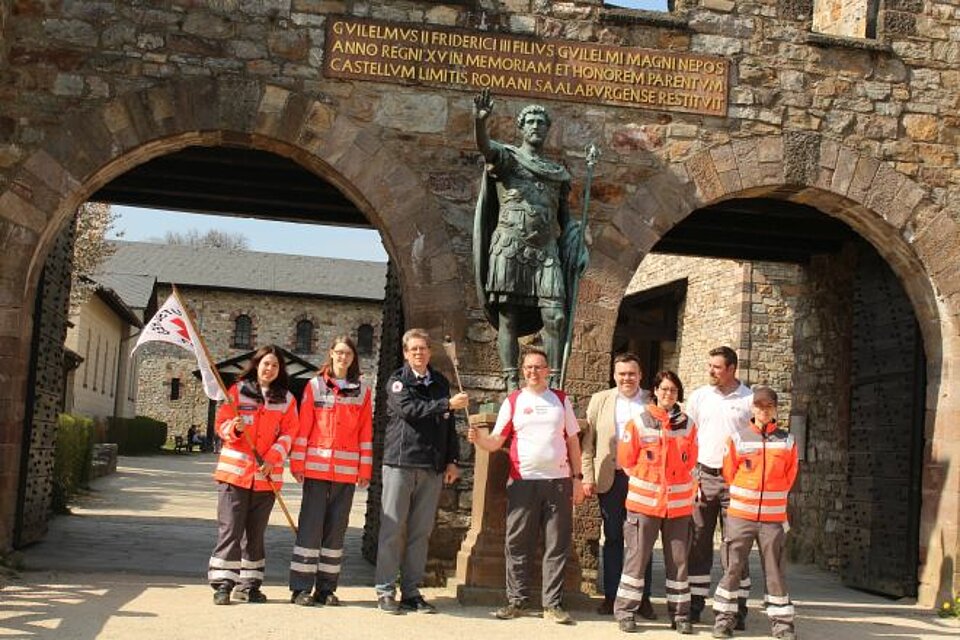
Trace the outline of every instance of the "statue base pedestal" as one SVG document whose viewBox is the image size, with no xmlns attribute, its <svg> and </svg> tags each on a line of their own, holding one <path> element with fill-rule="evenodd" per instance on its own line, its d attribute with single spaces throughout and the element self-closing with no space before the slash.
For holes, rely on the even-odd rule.
<svg viewBox="0 0 960 640">
<path fill-rule="evenodd" d="M 491 453 L 477 447 L 475 458 L 472 511 L 470 528 L 457 555 L 457 598 L 460 604 L 498 606 L 505 604 L 505 567 L 504 550 L 507 500 L 505 491 L 509 472 L 509 454 L 503 450 Z M 572 552 L 567 562 L 564 584 L 564 606 L 580 608 L 590 602 L 588 597 L 580 593 L 581 571 L 576 554 Z M 531 587 L 531 609 L 537 609 L 539 604 L 541 551 L 537 555 Z M 482 413 L 470 416 L 470 425 L 488 431 L 496 424 L 496 413 Z"/>
</svg>

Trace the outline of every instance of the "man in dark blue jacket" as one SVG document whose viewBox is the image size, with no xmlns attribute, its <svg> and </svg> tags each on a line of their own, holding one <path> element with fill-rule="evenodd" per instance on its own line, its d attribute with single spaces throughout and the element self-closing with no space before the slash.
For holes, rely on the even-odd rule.
<svg viewBox="0 0 960 640">
<path fill-rule="evenodd" d="M 462 392 L 450 397 L 449 384 L 445 377 L 430 366 L 430 337 L 424 329 L 411 329 L 403 335 L 404 366 L 392 374 L 386 386 L 389 421 L 386 431 L 382 476 L 382 507 L 375 579 L 379 609 L 387 613 L 396 614 L 407 612 L 436 613 L 436 609 L 421 596 L 419 589 L 426 563 L 429 537 L 433 526 L 442 483 L 451 484 L 459 478 L 458 460 L 459 445 L 455 427 L 454 411 L 468 407 L 468 395 Z M 397 577 L 399 572 L 401 601 L 395 599 Z"/>
</svg>

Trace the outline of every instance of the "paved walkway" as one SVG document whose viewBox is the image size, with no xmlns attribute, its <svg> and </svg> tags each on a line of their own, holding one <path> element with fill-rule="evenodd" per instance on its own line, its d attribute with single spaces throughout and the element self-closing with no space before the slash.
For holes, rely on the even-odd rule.
<svg viewBox="0 0 960 640">
<path fill-rule="evenodd" d="M 286 569 L 293 538 L 278 507 L 268 528 L 267 604 L 214 607 L 205 580 L 206 562 L 215 539 L 215 491 L 210 476 L 215 459 L 211 455 L 188 454 L 123 459 L 118 474 L 98 480 L 70 516 L 54 518 L 47 539 L 25 551 L 26 570 L 0 589 L 0 638 L 115 639 L 319 638 L 343 640 L 365 639 L 381 635 L 419 640 L 482 637 L 486 640 L 551 640 L 619 637 L 612 619 L 576 610 L 577 624 L 568 628 L 546 623 L 535 617 L 505 622 L 493 619 L 488 608 L 459 606 L 453 588 L 424 590 L 427 597 L 441 608 L 441 615 L 384 616 L 374 607 L 372 567 L 359 557 L 366 494 L 358 491 L 352 515 L 340 595 L 346 607 L 301 609 L 287 603 Z M 802 638 L 840 640 L 960 638 L 960 627 L 950 627 L 909 602 L 893 601 L 843 588 L 834 576 L 806 566 L 794 566 L 787 575 L 799 610 L 798 627 Z M 643 625 L 640 637 L 654 640 L 677 637 L 665 621 L 665 604 L 655 589 L 654 600 L 661 620 Z M 737 634 L 737 638 L 764 638 L 769 630 L 765 618 L 752 601 L 747 632 Z M 299 489 L 291 480 L 283 492 L 294 517 L 299 507 Z M 662 562 L 655 565 L 655 584 L 663 584 Z M 709 637 L 709 626 L 696 626 L 698 638 Z"/>
</svg>

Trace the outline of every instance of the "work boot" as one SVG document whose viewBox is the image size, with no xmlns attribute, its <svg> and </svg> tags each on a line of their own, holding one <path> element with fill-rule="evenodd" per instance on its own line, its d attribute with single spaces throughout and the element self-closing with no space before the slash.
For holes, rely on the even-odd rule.
<svg viewBox="0 0 960 640">
<path fill-rule="evenodd" d="M 419 595 L 414 597 L 403 599 L 400 602 L 399 606 L 403 611 L 408 612 L 431 614 L 436 614 L 437 610 L 436 607 L 425 600 L 422 595 Z"/>
<path fill-rule="evenodd" d="M 526 616 L 527 614 L 526 606 L 522 603 L 508 603 L 508 604 L 496 610 L 494 614 L 496 618 L 504 620 L 518 618 Z"/>
<path fill-rule="evenodd" d="M 641 617 L 647 620 L 656 620 L 657 616 L 654 610 L 650 597 L 646 595 L 643 595 L 639 608 L 637 612 Z"/>
<path fill-rule="evenodd" d="M 611 599 L 604 598 L 603 602 L 598 606 L 597 611 L 598 615 L 613 615 L 614 601 L 615 600 Z"/>
<path fill-rule="evenodd" d="M 308 591 L 293 591 L 291 595 L 291 603 L 301 606 L 310 607 L 315 605 L 315 601 Z"/>
<path fill-rule="evenodd" d="M 737 614 L 734 630 L 741 631 L 746 630 L 746 626 L 745 622 L 746 618 L 746 614 Z"/>
<path fill-rule="evenodd" d="M 213 600 L 215 605 L 229 605 L 231 602 L 231 594 L 232 586 L 228 584 L 221 584 L 214 593 Z"/>
<path fill-rule="evenodd" d="M 250 588 L 248 589 L 238 589 L 233 593 L 233 597 L 236 601 L 256 604 L 267 603 L 267 598 L 259 588 Z"/>
<path fill-rule="evenodd" d="M 399 615 L 403 613 L 400 608 L 393 595 L 386 594 L 378 597 L 378 609 L 382 612 L 393 615 Z"/>
<path fill-rule="evenodd" d="M 565 611 L 560 605 L 553 607 L 544 607 L 543 612 L 543 616 L 544 620 L 566 625 L 573 624 L 573 620 L 569 613 Z"/>
<path fill-rule="evenodd" d="M 729 638 L 733 637 L 733 633 L 732 629 L 728 626 L 723 624 L 717 624 L 713 629 L 712 633 L 712 637 L 716 639 L 720 639 Z"/>
<path fill-rule="evenodd" d="M 618 620 L 618 627 L 621 632 L 628 633 L 635 633 L 638 629 L 634 618 L 632 616 L 629 618 L 625 618 Z"/>
<path fill-rule="evenodd" d="M 688 635 L 693 634 L 693 629 L 692 625 L 689 620 L 685 619 L 677 619 L 672 623 L 672 627 L 681 635 Z"/>
<path fill-rule="evenodd" d="M 333 592 L 316 590 L 313 595 L 313 598 L 319 606 L 329 606 L 333 607 L 342 605 L 339 599 Z"/>
<path fill-rule="evenodd" d="M 791 629 L 787 629 L 778 633 L 773 636 L 779 640 L 796 640 L 796 635 L 795 631 Z"/>
</svg>

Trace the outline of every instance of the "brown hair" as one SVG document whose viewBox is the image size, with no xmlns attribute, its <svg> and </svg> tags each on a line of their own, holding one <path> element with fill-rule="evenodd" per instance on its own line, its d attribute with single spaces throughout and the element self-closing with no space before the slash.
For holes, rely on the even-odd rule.
<svg viewBox="0 0 960 640">
<path fill-rule="evenodd" d="M 528 346 L 523 348 L 520 355 L 518 365 L 521 370 L 527 357 L 533 355 L 537 355 L 542 356 L 549 366 L 549 360 L 545 351 L 538 347 L 532 346 Z"/>
<path fill-rule="evenodd" d="M 640 360 L 638 356 L 632 352 L 623 352 L 616 355 L 613 360 L 613 366 L 619 363 L 633 362 L 636 363 L 641 373 L 643 368 Z"/>
<path fill-rule="evenodd" d="M 664 370 L 659 372 L 655 375 L 652 389 L 655 391 L 664 379 L 669 380 L 678 388 L 677 399 L 678 403 L 684 400 L 684 387 L 678 376 L 675 372 L 668 370 Z"/>
<path fill-rule="evenodd" d="M 710 350 L 709 355 L 710 357 L 721 356 L 723 357 L 727 366 L 733 365 L 735 368 L 738 364 L 738 357 L 736 352 L 728 346 L 721 346 Z"/>
<path fill-rule="evenodd" d="M 276 345 L 266 345 L 256 351 L 238 376 L 237 380 L 253 382 L 259 390 L 258 373 L 258 367 L 261 361 L 268 355 L 274 355 L 277 359 L 279 364 L 277 377 L 270 383 L 267 393 L 268 399 L 277 402 L 284 400 L 289 387 L 287 373 L 283 353 L 280 347 Z"/>
<path fill-rule="evenodd" d="M 334 337 L 330 342 L 328 349 L 328 356 L 325 367 L 332 375 L 333 371 L 333 357 L 329 355 L 329 351 L 333 351 L 337 344 L 343 344 L 349 347 L 353 355 L 353 359 L 347 370 L 347 380 L 351 382 L 359 382 L 361 371 L 360 373 L 359 359 L 356 344 L 350 336 L 344 335 Z"/>
<path fill-rule="evenodd" d="M 771 387 L 763 385 L 758 385 L 753 388 L 753 398 L 752 403 L 757 406 L 771 406 L 776 407 L 778 404 L 778 397 L 776 392 Z"/>
</svg>

